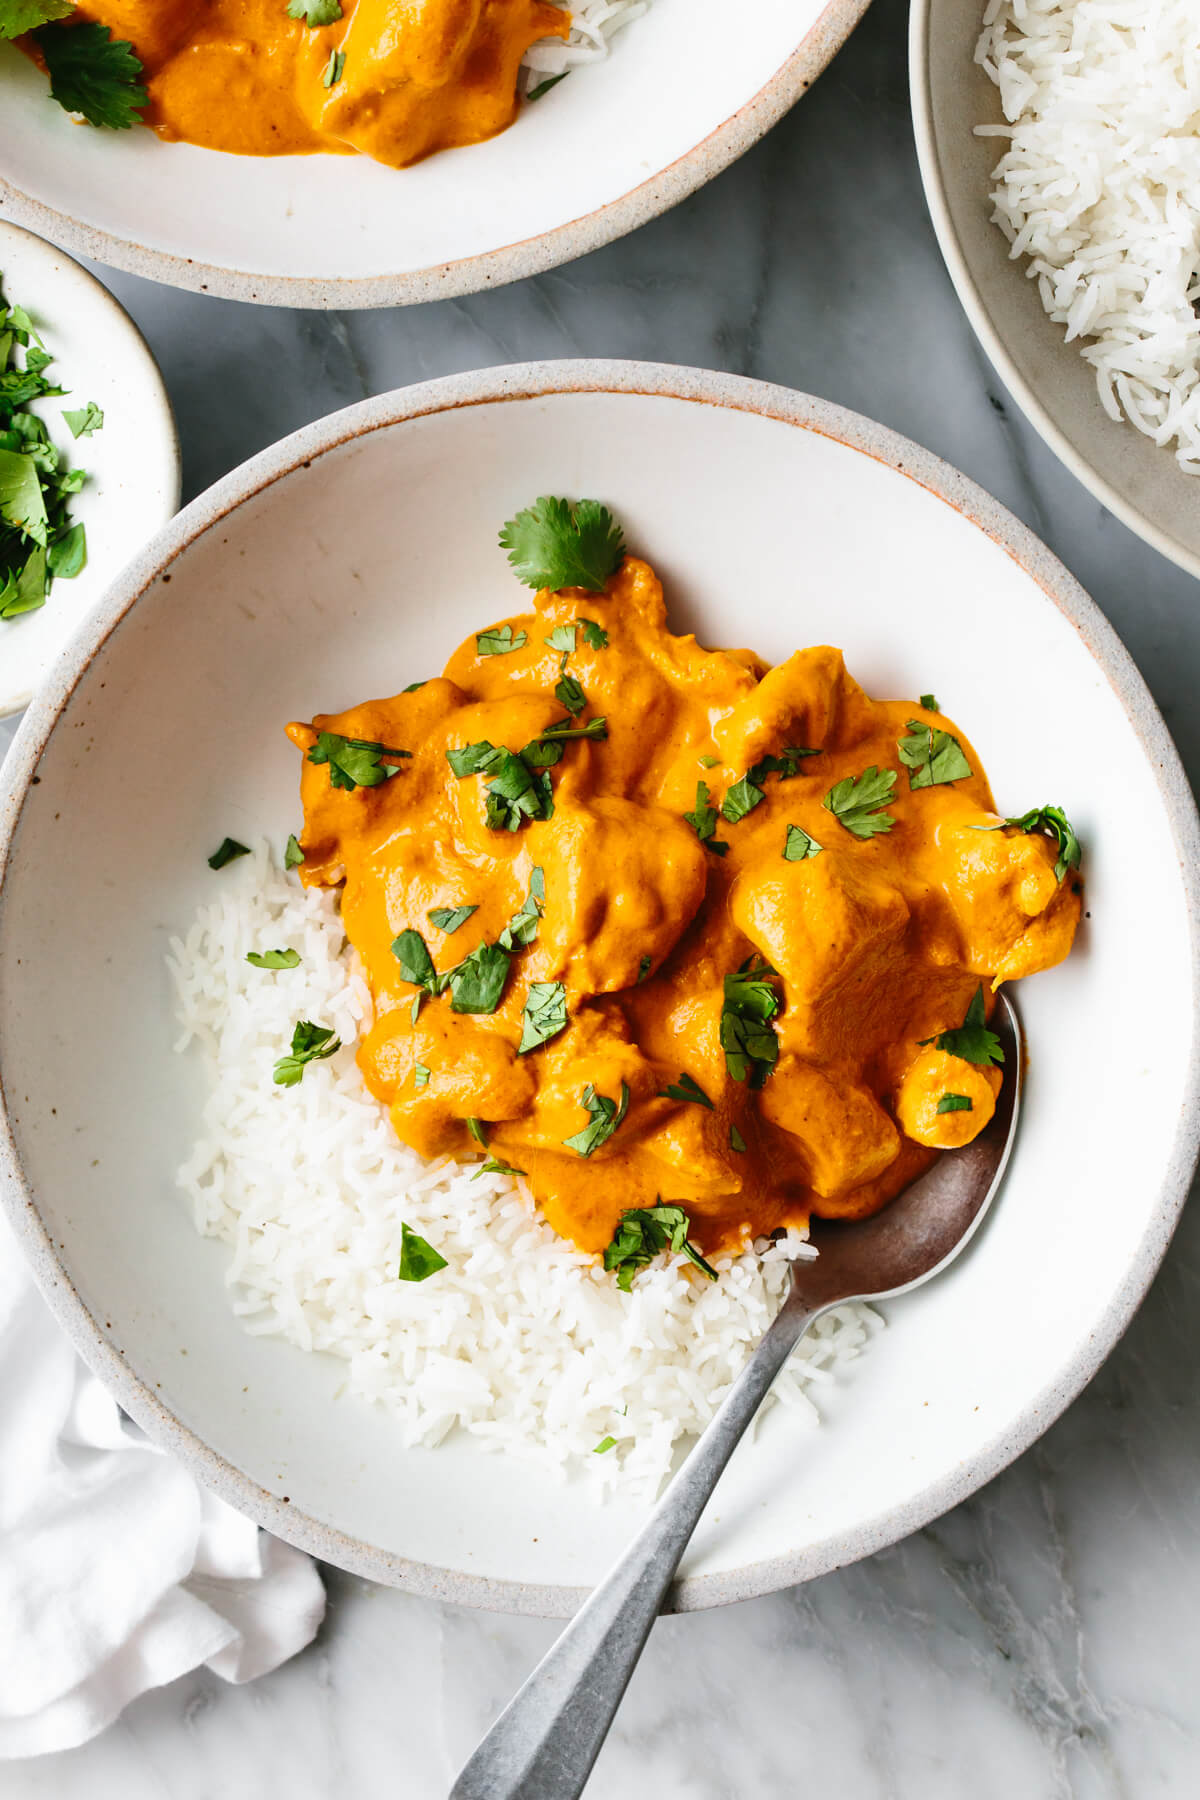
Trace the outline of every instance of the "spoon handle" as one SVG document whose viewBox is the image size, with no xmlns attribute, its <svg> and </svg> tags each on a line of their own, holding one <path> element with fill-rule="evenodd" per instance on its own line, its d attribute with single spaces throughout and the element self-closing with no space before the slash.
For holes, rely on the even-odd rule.
<svg viewBox="0 0 1200 1800">
<path fill-rule="evenodd" d="M 594 1591 L 503 1712 L 460 1773 L 448 1800 L 574 1800 L 581 1794 L 687 1544 L 725 1466 L 775 1378 L 816 1314 L 794 1301 L 786 1303 L 643 1528 L 603 1583 Z"/>
</svg>

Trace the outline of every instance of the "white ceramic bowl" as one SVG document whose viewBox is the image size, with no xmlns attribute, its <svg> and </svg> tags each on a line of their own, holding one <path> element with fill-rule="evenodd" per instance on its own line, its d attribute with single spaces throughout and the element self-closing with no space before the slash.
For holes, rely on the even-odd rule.
<svg viewBox="0 0 1200 1800">
<path fill-rule="evenodd" d="M 520 115 L 513 128 L 487 143 L 441 154 L 405 172 L 391 171 L 359 155 L 251 159 L 161 143 L 147 131 L 84 132 L 48 98 L 45 80 L 12 46 L 0 44 L 0 206 L 75 250 L 148 277 L 230 297 L 285 305 L 342 308 L 400 304 L 470 292 L 533 274 L 607 243 L 677 202 L 745 151 L 806 91 L 863 15 L 870 0 L 757 0 L 751 26 L 742 25 L 726 0 L 655 0 L 650 11 L 622 31 L 605 63 L 583 68 Z"/>
<path fill-rule="evenodd" d="M 915 132 L 923 183 L 940 247 L 959 297 L 991 363 L 1028 418 L 1071 471 L 1113 513 L 1150 544 L 1192 574 L 1200 577 L 1200 479 L 1182 474 L 1170 450 L 1158 448 L 1131 425 L 1110 420 L 1099 399 L 1092 370 L 1044 312 L 1034 283 L 1026 277 L 1027 259 L 1011 260 L 1007 239 L 991 222 L 990 175 L 1005 147 L 1001 140 L 974 136 L 976 124 L 1002 122 L 996 89 L 972 58 L 982 24 L 983 0 L 913 0 L 910 17 L 910 75 Z"/>
<path fill-rule="evenodd" d="M 285 835 L 297 822 L 297 768 L 281 722 L 395 688 L 436 669 L 464 634 L 518 601 L 495 533 L 515 509 L 544 491 L 604 497 L 665 578 L 674 626 L 782 658 L 798 645 L 834 640 L 873 694 L 935 692 L 972 733 L 1005 808 L 1062 802 L 1087 844 L 1088 921 L 1070 961 L 1021 988 L 1031 1059 L 1023 1124 L 1005 1189 L 978 1242 L 946 1278 L 888 1308 L 889 1328 L 822 1399 L 821 1430 L 775 1413 L 735 1460 L 686 1558 L 676 1604 L 694 1608 L 786 1585 L 890 1542 L 969 1493 L 1038 1435 L 1090 1376 L 1129 1319 L 1165 1250 L 1197 1147 L 1197 816 L 1173 747 L 1141 680 L 1104 619 L 1037 539 L 967 481 L 905 440 L 825 403 L 742 379 L 653 366 L 581 362 L 464 375 L 369 401 L 300 432 L 236 472 L 184 511 L 127 572 L 28 715 L 10 755 L 1 799 L 0 984 L 0 1190 L 44 1288 L 68 1330 L 134 1416 L 236 1504 L 288 1538 L 365 1575 L 475 1604 L 565 1614 L 597 1578 L 641 1515 L 458 1441 L 431 1452 L 401 1450 L 386 1413 L 338 1396 L 340 1365 L 240 1331 L 222 1288 L 226 1249 L 197 1239 L 172 1177 L 196 1130 L 203 1089 L 199 1066 L 175 1056 L 164 943 L 213 889 L 205 855 L 225 833 Z"/>
<path fill-rule="evenodd" d="M 177 510 L 180 487 L 180 458 L 170 402 L 152 354 L 132 321 L 108 291 L 67 255 L 26 230 L 0 220 L 0 283 L 7 301 L 25 306 L 55 361 L 47 374 L 71 391 L 69 397 L 36 403 L 55 441 L 90 478 L 71 504 L 71 517 L 86 526 L 89 563 L 77 578 L 53 582 L 45 607 L 0 624 L 0 718 L 23 709 L 55 657 L 96 604 L 115 574 Z M 106 415 L 103 429 L 76 442 L 62 419 L 62 408 L 78 408 L 94 400 Z"/>
</svg>

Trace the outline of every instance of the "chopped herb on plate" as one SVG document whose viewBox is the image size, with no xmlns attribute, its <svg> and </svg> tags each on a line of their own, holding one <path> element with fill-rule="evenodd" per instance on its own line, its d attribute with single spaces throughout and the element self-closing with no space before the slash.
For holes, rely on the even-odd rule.
<svg viewBox="0 0 1200 1800">
<path fill-rule="evenodd" d="M 510 920 L 501 932 L 498 940 L 501 947 L 511 953 L 520 947 L 527 947 L 536 941 L 544 909 L 545 893 L 544 870 L 536 864 L 531 871 L 528 895 L 521 908 Z"/>
<path fill-rule="evenodd" d="M 449 985 L 452 1010 L 457 1013 L 488 1014 L 494 1013 L 501 1001 L 510 969 L 510 956 L 499 944 L 482 943 L 442 979 Z"/>
<path fill-rule="evenodd" d="M 948 1114 L 960 1111 L 973 1111 L 973 1104 L 970 1097 L 955 1093 L 945 1093 L 939 1099 L 936 1110 L 938 1115 Z"/>
<path fill-rule="evenodd" d="M 332 1057 L 341 1047 L 341 1042 L 330 1028 L 321 1027 L 310 1021 L 299 1021 L 294 1028 L 290 1054 L 279 1059 L 274 1065 L 273 1078 L 276 1084 L 289 1087 L 297 1085 L 302 1079 L 306 1066 L 311 1062 Z"/>
<path fill-rule="evenodd" d="M 622 1080 L 619 1103 L 597 1092 L 590 1082 L 582 1091 L 581 1104 L 589 1116 L 589 1124 L 564 1141 L 566 1146 L 575 1150 L 582 1157 L 589 1157 L 612 1136 L 624 1118 L 629 1105 L 630 1091 L 627 1083 Z"/>
<path fill-rule="evenodd" d="M 917 720 L 911 719 L 907 721 L 908 735 L 896 744 L 900 759 L 910 771 L 910 789 L 915 790 L 951 783 L 970 776 L 972 771 L 958 740 L 950 734 Z"/>
<path fill-rule="evenodd" d="M 485 657 L 507 654 L 523 647 L 527 641 L 527 634 L 523 629 L 514 634 L 511 624 L 506 624 L 502 626 L 490 628 L 476 635 L 476 648 L 478 656 Z"/>
<path fill-rule="evenodd" d="M 221 869 L 231 862 L 250 853 L 249 848 L 227 836 L 207 860 L 209 868 L 215 871 Z"/>
<path fill-rule="evenodd" d="M 593 1454 L 604 1454 L 608 1452 L 616 1446 L 617 1440 L 609 1434 L 601 1439 L 599 1443 L 594 1447 Z"/>
<path fill-rule="evenodd" d="M 102 409 L 93 402 L 88 402 L 84 408 L 76 410 L 64 409 L 62 415 L 75 439 L 92 435 L 103 427 L 104 417 Z"/>
<path fill-rule="evenodd" d="M 250 951 L 246 956 L 246 961 L 257 968 L 272 970 L 284 970 L 298 967 L 302 959 L 295 949 L 275 949 L 264 952 Z"/>
<path fill-rule="evenodd" d="M 453 934 L 478 910 L 478 906 L 473 904 L 449 908 L 443 907 L 431 909 L 426 915 L 432 924 L 447 935 Z"/>
<path fill-rule="evenodd" d="M 882 770 L 873 764 L 857 777 L 846 777 L 829 791 L 822 803 L 846 830 L 859 838 L 868 839 L 877 834 L 890 832 L 895 822 L 892 816 L 882 809 L 893 799 L 897 776 L 893 770 Z"/>
<path fill-rule="evenodd" d="M 408 1282 L 418 1282 L 423 1281 L 447 1266 L 447 1260 L 423 1238 L 402 1222 L 401 1229 L 401 1253 L 397 1279 Z"/>
<path fill-rule="evenodd" d="M 776 974 L 765 962 L 750 957 L 736 972 L 724 976 L 724 1002 L 720 1020 L 719 1036 L 729 1075 L 738 1082 L 749 1080 L 750 1089 L 762 1089 L 778 1060 L 778 1042 L 771 1023 L 780 1010 L 780 1000 L 774 985 Z"/>
<path fill-rule="evenodd" d="M 625 1210 L 610 1245 L 604 1251 L 604 1267 L 608 1272 L 617 1271 L 617 1287 L 626 1292 L 630 1292 L 634 1274 L 653 1260 L 656 1255 L 668 1251 L 684 1255 L 711 1280 L 718 1280 L 717 1272 L 688 1240 L 691 1218 L 681 1206 L 657 1204 L 653 1207 Z"/>
<path fill-rule="evenodd" d="M 696 1081 L 688 1073 L 682 1072 L 677 1084 L 672 1084 L 662 1091 L 662 1097 L 666 1097 L 682 1102 L 689 1102 L 703 1106 L 709 1110 L 713 1110 L 713 1103 Z"/>
<path fill-rule="evenodd" d="M 328 765 L 332 787 L 348 790 L 374 787 L 399 773 L 396 759 L 411 758 L 411 751 L 388 747 L 376 741 L 355 739 L 326 731 L 319 731 L 316 743 L 307 752 L 307 762 L 318 766 Z"/>
<path fill-rule="evenodd" d="M 305 860 L 304 853 L 299 844 L 295 834 L 290 834 L 285 847 L 284 858 L 285 869 L 289 871 L 302 865 Z"/>
<path fill-rule="evenodd" d="M 783 859 L 792 862 L 801 861 L 813 858 L 822 853 L 823 846 L 797 825 L 788 824 L 784 849 L 782 853 Z"/>
<path fill-rule="evenodd" d="M 522 1018 L 523 1030 L 517 1053 L 523 1054 L 548 1041 L 567 1027 L 568 1019 L 565 985 L 556 981 L 547 983 L 531 982 Z"/>
<path fill-rule="evenodd" d="M 722 857 L 728 853 L 729 844 L 715 837 L 719 810 L 710 804 L 710 790 L 703 780 L 697 782 L 695 810 L 683 815 L 685 822 L 691 825 L 701 843 L 709 850 Z"/>
<path fill-rule="evenodd" d="M 980 984 L 968 1007 L 962 1026 L 947 1030 L 933 1037 L 919 1041 L 922 1047 L 932 1044 L 940 1051 L 981 1066 L 1004 1063 L 1005 1057 L 998 1037 L 987 1027 L 983 988 Z"/>
</svg>

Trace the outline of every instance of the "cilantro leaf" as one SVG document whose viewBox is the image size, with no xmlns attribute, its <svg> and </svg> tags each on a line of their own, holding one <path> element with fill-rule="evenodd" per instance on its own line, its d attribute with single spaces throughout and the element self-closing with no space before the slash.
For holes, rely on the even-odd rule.
<svg viewBox="0 0 1200 1800">
<path fill-rule="evenodd" d="M 0 618 L 9 619 L 38 609 L 45 604 L 48 583 L 46 550 L 37 546 L 28 556 L 21 568 L 15 572 L 11 571 L 0 594 Z"/>
<path fill-rule="evenodd" d="M 576 726 L 568 719 L 547 727 L 535 741 L 545 747 L 578 739 L 598 740 L 607 738 L 607 719 L 602 716 L 592 719 L 582 726 Z M 526 746 L 523 754 L 528 756 L 531 746 Z"/>
<path fill-rule="evenodd" d="M 246 961 L 252 965 L 261 969 L 278 970 L 292 969 L 300 965 L 301 959 L 299 953 L 293 949 L 275 949 L 263 953 L 252 951 L 246 954 Z"/>
<path fill-rule="evenodd" d="M 652 966 L 652 957 L 648 954 L 643 954 L 639 961 L 639 967 L 635 985 L 640 985 L 647 977 L 650 973 Z"/>
<path fill-rule="evenodd" d="M 565 499 L 543 496 L 504 525 L 499 540 L 518 579 L 532 588 L 556 591 L 572 586 L 600 592 L 621 564 L 625 553 L 622 532 L 608 509 L 593 500 L 582 500 L 574 504 Z"/>
<path fill-rule="evenodd" d="M 1027 834 L 1038 832 L 1053 836 L 1057 843 L 1059 852 L 1054 871 L 1060 885 L 1068 871 L 1081 867 L 1082 854 L 1081 845 L 1073 827 L 1061 808 L 1048 805 L 1030 810 L 1024 815 L 1004 819 L 995 825 L 974 827 L 980 831 L 994 831 L 1011 827 Z"/>
<path fill-rule="evenodd" d="M 391 949 L 398 962 L 401 977 L 431 996 L 440 991 L 440 979 L 425 941 L 415 929 L 407 928 L 398 935 L 391 945 Z"/>
<path fill-rule="evenodd" d="M 422 1282 L 448 1265 L 447 1260 L 423 1238 L 401 1222 L 401 1252 L 397 1279 L 408 1282 Z"/>
<path fill-rule="evenodd" d="M 777 773 L 784 779 L 790 779 L 798 774 L 803 759 L 820 754 L 819 750 L 789 745 L 779 756 L 766 755 L 754 764 L 726 793 L 721 809 L 723 816 L 731 823 L 739 822 L 765 798 L 765 781 L 770 774 Z"/>
<path fill-rule="evenodd" d="M 525 97 L 529 103 L 538 100 L 551 90 L 569 74 L 570 70 L 564 70 L 558 74 L 548 77 L 529 90 Z"/>
<path fill-rule="evenodd" d="M 720 1020 L 719 1037 L 729 1075 L 738 1082 L 749 1080 L 750 1089 L 761 1089 L 778 1061 L 778 1042 L 771 1023 L 780 1010 L 780 1001 L 774 985 L 776 974 L 765 962 L 751 958 L 735 972 L 724 977 L 724 1002 Z"/>
<path fill-rule="evenodd" d="M 531 982 L 522 1018 L 523 1030 L 517 1053 L 522 1055 L 548 1041 L 567 1027 L 568 1019 L 565 985 L 556 981 L 547 983 Z"/>
<path fill-rule="evenodd" d="M 0 41 L 11 39 L 32 31 L 49 22 L 68 16 L 75 9 L 69 0 L 0 0 Z"/>
<path fill-rule="evenodd" d="M 457 1013 L 488 1014 L 495 1012 L 502 998 L 510 967 L 510 955 L 499 945 L 484 942 L 478 946 L 443 979 L 443 985 L 448 985 L 451 993 L 451 1009 Z"/>
<path fill-rule="evenodd" d="M 435 908 L 427 912 L 427 917 L 433 925 L 448 935 L 453 934 L 469 919 L 478 908 L 475 904 L 450 908 Z"/>
<path fill-rule="evenodd" d="M 322 85 L 329 90 L 342 79 L 346 58 L 346 52 L 342 49 L 333 49 L 322 75 Z"/>
<path fill-rule="evenodd" d="M 729 844 L 715 838 L 718 814 L 717 809 L 709 804 L 710 790 L 703 780 L 697 782 L 695 810 L 683 815 L 685 822 L 691 825 L 701 843 L 708 849 L 723 857 L 728 853 Z"/>
<path fill-rule="evenodd" d="M 496 1174 L 526 1177 L 527 1171 L 490 1156 L 479 1168 L 472 1179 L 477 1180 L 487 1174 Z"/>
<path fill-rule="evenodd" d="M 299 21 L 314 29 L 324 27 L 335 23 L 342 18 L 343 14 L 340 0 L 289 0 L 286 16 Z"/>
<path fill-rule="evenodd" d="M 564 1141 L 566 1147 L 573 1148 L 581 1157 L 589 1157 L 613 1135 L 625 1116 L 630 1101 L 630 1090 L 627 1083 L 622 1080 L 619 1103 L 597 1092 L 590 1082 L 582 1091 L 581 1103 L 589 1116 L 590 1124 Z"/>
<path fill-rule="evenodd" d="M 940 711 L 936 698 L 932 693 L 919 695 L 919 704 L 923 709 L 936 713 Z"/>
<path fill-rule="evenodd" d="M 616 1446 L 617 1440 L 610 1435 L 607 1435 L 594 1447 L 593 1454 L 605 1454 Z M 561 75 L 555 79 L 562 79 Z"/>
<path fill-rule="evenodd" d="M 575 624 L 565 624 L 556 627 L 543 640 L 545 645 L 561 653 L 565 657 L 576 650 L 577 633 Z"/>
<path fill-rule="evenodd" d="M 500 934 L 498 941 L 503 949 L 511 953 L 521 946 L 527 947 L 537 940 L 538 930 L 544 909 L 545 889 L 544 872 L 540 866 L 536 866 L 531 870 L 529 893 L 521 908 L 509 921 Z"/>
<path fill-rule="evenodd" d="M 481 657 L 507 654 L 523 647 L 527 641 L 527 634 L 523 629 L 514 635 L 512 625 L 506 624 L 501 627 L 490 628 L 476 635 L 476 645 L 477 655 Z"/>
<path fill-rule="evenodd" d="M 742 1135 L 734 1124 L 730 1124 L 729 1137 L 730 1145 L 733 1151 L 740 1154 L 746 1152 L 746 1143 Z"/>
<path fill-rule="evenodd" d="M 910 789 L 914 790 L 947 784 L 970 776 L 972 771 L 958 740 L 950 734 L 911 718 L 907 723 L 909 735 L 898 741 L 897 747 L 900 759 L 910 771 Z"/>
<path fill-rule="evenodd" d="M 572 677 L 564 674 L 556 685 L 554 691 L 556 697 L 572 716 L 578 716 L 587 706 L 586 694 L 581 684 Z"/>
<path fill-rule="evenodd" d="M 475 1142 L 483 1148 L 487 1148 L 487 1132 L 483 1121 L 476 1117 L 468 1117 L 465 1122 L 469 1134 Z"/>
<path fill-rule="evenodd" d="M 79 24 L 50 23 L 37 30 L 33 36 L 46 64 L 52 98 L 69 112 L 82 116 L 94 126 L 122 130 L 141 122 L 139 114 L 149 103 L 147 90 L 140 80 L 144 67 L 127 41 L 114 40 L 108 27 L 96 21 Z"/>
<path fill-rule="evenodd" d="M 76 410 L 64 410 L 62 415 L 76 441 L 82 436 L 90 436 L 103 427 L 104 415 L 102 409 L 93 402 L 89 401 L 84 408 Z"/>
<path fill-rule="evenodd" d="M 305 854 L 300 847 L 295 834 L 290 834 L 285 847 L 284 858 L 285 870 L 291 870 L 300 866 L 305 862 Z"/>
<path fill-rule="evenodd" d="M 428 1086 L 432 1070 L 427 1066 L 417 1061 L 414 1065 L 414 1085 L 418 1090 Z"/>
<path fill-rule="evenodd" d="M 940 1098 L 937 1105 L 936 1112 L 940 1115 L 961 1111 L 973 1111 L 973 1101 L 967 1096 L 955 1093 L 945 1093 Z"/>
<path fill-rule="evenodd" d="M 596 649 L 608 648 L 609 638 L 608 632 L 595 621 L 581 617 L 579 622 L 583 629 L 584 641 L 590 647 Z"/>
<path fill-rule="evenodd" d="M 0 448 L 0 520 L 12 526 L 42 546 L 46 545 L 48 517 L 42 489 L 41 472 L 33 455 Z"/>
<path fill-rule="evenodd" d="M 714 1110 L 713 1103 L 698 1084 L 686 1071 L 680 1075 L 678 1084 L 672 1084 L 662 1091 L 662 1097 L 668 1097 L 681 1102 L 689 1102 L 700 1105 L 710 1110 Z"/>
<path fill-rule="evenodd" d="M 87 564 L 86 530 L 82 523 L 77 523 L 54 537 L 47 550 L 47 566 L 52 578 L 72 579 L 77 576 Z"/>
<path fill-rule="evenodd" d="M 217 872 L 232 861 L 250 853 L 249 848 L 243 844 L 227 836 L 212 855 L 207 859 L 209 868 Z"/>
<path fill-rule="evenodd" d="M 968 1007 L 962 1026 L 950 1029 L 918 1043 L 923 1047 L 931 1044 L 945 1053 L 981 1066 L 1004 1063 L 1005 1057 L 998 1037 L 987 1027 L 983 989 L 980 983 Z"/>
<path fill-rule="evenodd" d="M 847 777 L 834 785 L 821 803 L 831 812 L 841 825 L 855 836 L 866 839 L 880 833 L 890 832 L 895 822 L 892 816 L 882 810 L 893 798 L 897 777 L 895 772 L 871 765 L 858 778 Z"/>
<path fill-rule="evenodd" d="M 656 1255 L 666 1251 L 687 1256 L 691 1262 L 712 1280 L 718 1279 L 717 1273 L 687 1238 L 691 1219 L 681 1206 L 659 1204 L 651 1208 L 631 1209 L 623 1212 L 613 1239 L 604 1252 L 603 1265 L 606 1271 L 617 1271 L 617 1285 L 623 1291 L 630 1292 L 634 1274 L 651 1262 Z"/>
<path fill-rule="evenodd" d="M 823 847 L 799 826 L 789 823 L 782 857 L 789 862 L 801 861 L 812 858 L 822 853 Z"/>
<path fill-rule="evenodd" d="M 307 1063 L 332 1057 L 341 1047 L 341 1042 L 330 1028 L 321 1027 L 312 1022 L 301 1020 L 294 1027 L 290 1054 L 279 1059 L 274 1065 L 273 1078 L 276 1084 L 289 1087 L 297 1085 L 301 1081 Z"/>
<path fill-rule="evenodd" d="M 376 741 L 351 738 L 321 730 L 316 742 L 307 752 L 307 760 L 314 765 L 329 765 L 331 786 L 350 791 L 358 787 L 373 788 L 399 772 L 394 762 L 386 763 L 383 759 L 411 758 L 412 752 L 391 748 Z"/>
<path fill-rule="evenodd" d="M 721 812 L 725 819 L 732 823 L 738 822 L 765 799 L 765 790 L 752 781 L 748 774 L 741 777 L 738 782 L 728 789 L 721 805 Z"/>
</svg>

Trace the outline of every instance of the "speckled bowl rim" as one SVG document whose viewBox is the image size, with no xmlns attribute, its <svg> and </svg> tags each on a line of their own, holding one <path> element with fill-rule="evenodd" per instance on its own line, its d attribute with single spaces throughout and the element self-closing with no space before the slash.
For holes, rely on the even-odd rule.
<svg viewBox="0 0 1200 1800">
<path fill-rule="evenodd" d="M 929 64 L 930 0 L 912 0 L 909 30 L 910 100 L 921 180 L 939 248 L 959 300 L 988 359 L 1027 418 L 1060 461 L 1103 506 L 1151 547 L 1193 576 L 1200 579 L 1200 556 L 1174 535 L 1152 522 L 1122 491 L 1098 472 L 1060 427 L 1018 367 L 993 321 L 955 227 L 944 183 L 933 117 L 933 96 Z M 1064 341 L 1064 355 L 1075 353 Z"/>
<path fill-rule="evenodd" d="M 306 276 L 270 276 L 205 263 L 134 242 L 98 228 L 31 197 L 0 176 L 0 217 L 8 216 L 75 252 L 147 279 L 222 297 L 278 306 L 339 310 L 412 304 L 474 293 L 536 275 L 602 247 L 668 210 L 718 174 L 759 140 L 803 95 L 832 60 L 866 12 L 871 0 L 830 0 L 797 47 L 764 86 L 711 133 L 674 162 L 600 208 L 530 238 L 473 256 L 408 272 L 329 280 Z"/>
<path fill-rule="evenodd" d="M 37 763 L 64 708 L 100 648 L 177 555 L 239 506 L 295 470 L 348 441 L 417 417 L 483 404 L 516 402 L 569 392 L 655 396 L 748 412 L 823 435 L 902 473 L 976 525 L 1028 573 L 1074 629 L 1101 669 L 1138 738 L 1161 793 L 1179 859 L 1189 924 L 1193 1029 L 1185 1099 L 1155 1213 L 1100 1324 L 1081 1339 L 1065 1367 L 985 1450 L 905 1504 L 806 1549 L 727 1572 L 685 1577 L 674 1589 L 669 1610 L 688 1611 L 741 1600 L 796 1584 L 885 1548 L 970 1496 L 1035 1441 L 1089 1381 L 1131 1321 L 1165 1253 L 1187 1194 L 1200 1143 L 1200 818 L 1174 743 L 1138 670 L 1105 617 L 1054 555 L 1004 507 L 943 461 L 893 431 L 829 402 L 748 378 L 681 367 L 602 360 L 574 360 L 516 365 L 451 376 L 366 400 L 301 429 L 247 462 L 186 507 L 125 571 L 56 665 L 18 731 L 0 782 L 0 882 Z M 0 1084 L 0 1199 L 51 1308 L 84 1358 L 153 1440 L 179 1457 L 201 1483 L 270 1530 L 317 1557 L 359 1575 L 435 1598 L 500 1611 L 567 1618 L 580 1606 L 587 1589 L 489 1578 L 407 1560 L 326 1526 L 265 1491 L 176 1420 L 89 1313 L 55 1251 L 20 1166 Z"/>
</svg>

